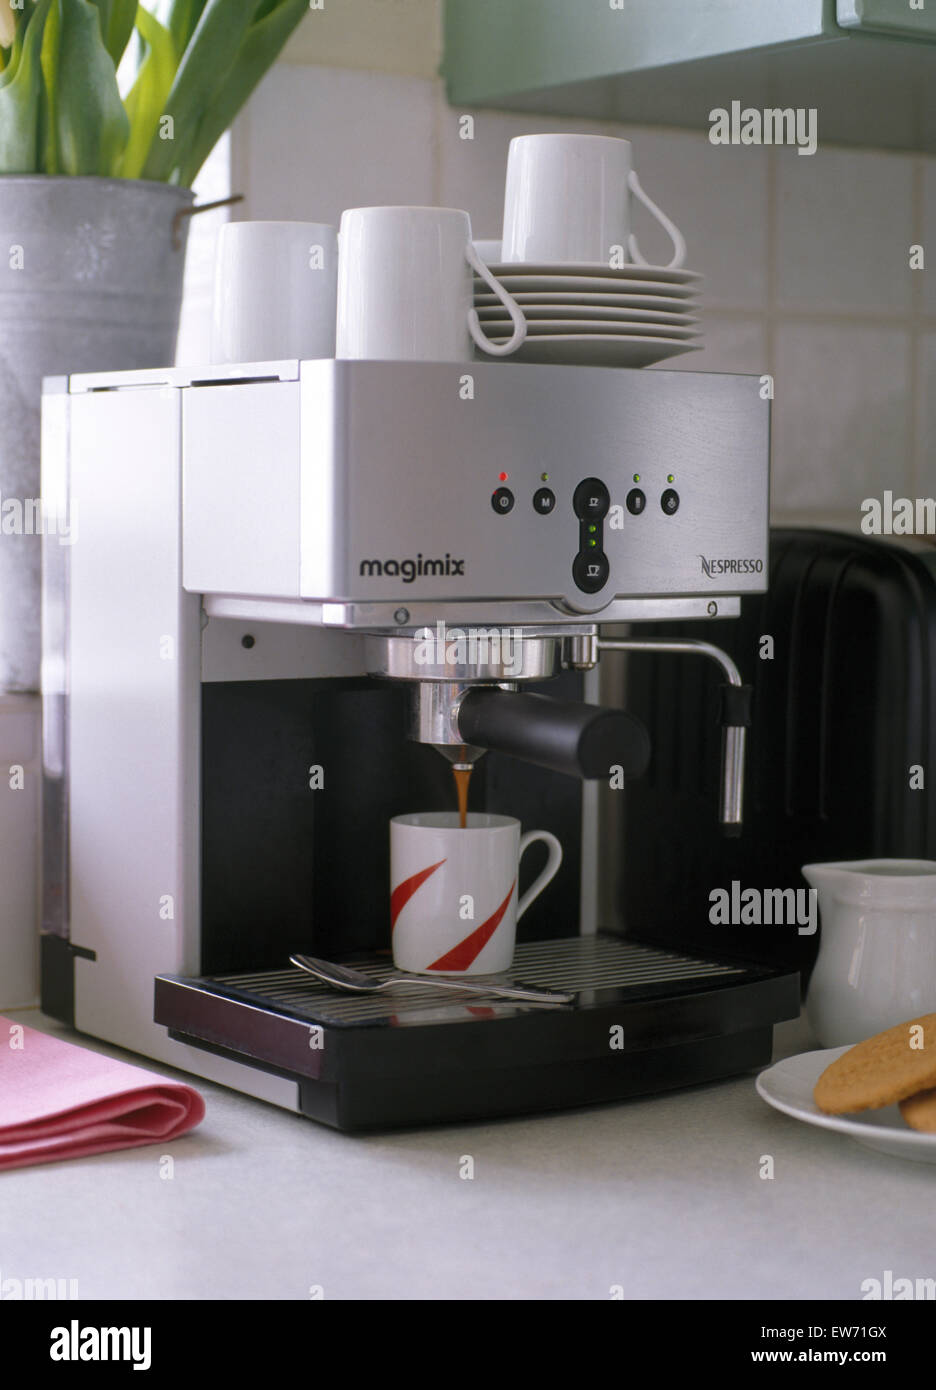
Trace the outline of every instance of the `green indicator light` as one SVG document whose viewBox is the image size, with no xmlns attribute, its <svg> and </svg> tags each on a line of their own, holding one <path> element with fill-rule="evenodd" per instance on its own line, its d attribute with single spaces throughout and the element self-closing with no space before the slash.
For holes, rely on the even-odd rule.
<svg viewBox="0 0 936 1390">
<path fill-rule="evenodd" d="M 591 525 L 590 524 L 588 529 L 590 533 L 595 533 L 597 529 L 596 525 Z"/>
<path fill-rule="evenodd" d="M 667 476 L 667 482 L 671 484 L 675 481 L 675 477 L 672 473 Z"/>
<path fill-rule="evenodd" d="M 541 474 L 541 481 L 548 482 L 550 477 L 548 473 L 545 472 Z"/>
<path fill-rule="evenodd" d="M 633 481 L 636 483 L 640 483 L 641 478 L 638 472 L 633 475 Z"/>
<path fill-rule="evenodd" d="M 593 539 L 591 539 L 588 543 L 590 547 L 594 547 L 597 545 L 597 541 Z"/>
</svg>

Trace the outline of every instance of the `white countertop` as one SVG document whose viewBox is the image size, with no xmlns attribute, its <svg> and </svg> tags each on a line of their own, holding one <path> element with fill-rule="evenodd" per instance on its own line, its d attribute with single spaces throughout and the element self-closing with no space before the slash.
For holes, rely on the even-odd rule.
<svg viewBox="0 0 936 1390">
<path fill-rule="evenodd" d="M 626 1298 L 861 1298 L 860 1283 L 887 1270 L 911 1277 L 936 1277 L 932 1166 L 875 1154 L 845 1137 L 796 1122 L 770 1109 L 756 1096 L 753 1075 L 658 1096 L 557 1114 L 360 1137 L 345 1135 L 207 1082 L 153 1067 L 191 1082 L 205 1097 L 208 1113 L 198 1129 L 169 1145 L 123 1151 L 0 1173 L 0 1277 L 77 1279 L 80 1298 L 235 1299 L 306 1299 L 317 1284 L 326 1299 L 457 1298 L 607 1299 L 612 1285 L 622 1285 Z M 79 1037 L 34 1011 L 18 1011 L 13 1018 L 144 1066 L 143 1060 Z M 776 1057 L 814 1047 L 804 1023 L 778 1028 Z M 161 1179 L 158 1159 L 166 1151 L 176 1160 L 173 1180 Z M 774 1180 L 759 1177 L 761 1155 L 774 1157 Z M 474 1179 L 458 1177 L 462 1155 L 474 1157 Z"/>
</svg>

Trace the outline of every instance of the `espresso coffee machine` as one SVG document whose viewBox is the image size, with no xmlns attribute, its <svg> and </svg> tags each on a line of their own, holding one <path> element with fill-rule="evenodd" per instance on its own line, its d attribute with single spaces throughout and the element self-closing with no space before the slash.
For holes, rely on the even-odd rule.
<svg viewBox="0 0 936 1390">
<path fill-rule="evenodd" d="M 607 833 L 606 808 L 655 757 L 642 724 L 601 700 L 602 671 L 625 662 L 715 661 L 722 672 L 720 787 L 712 787 L 711 812 L 730 834 L 740 826 L 748 692 L 732 659 L 702 639 L 640 638 L 638 624 L 738 616 L 742 597 L 765 588 L 770 409 L 754 376 L 490 363 L 428 364 L 321 360 L 82 376 L 47 381 L 43 405 L 44 595 L 44 765 L 42 1008 L 81 1031 L 344 1129 L 446 1121 L 605 1101 L 730 1075 L 769 1061 L 773 1023 L 799 1012 L 796 972 L 686 951 L 678 936 L 644 945 L 637 922 L 622 935 L 601 931 L 601 889 L 617 877 L 621 849 Z M 527 1004 L 415 987 L 362 996 L 339 994 L 288 965 L 293 951 L 352 963 L 378 979 L 390 971 L 388 819 L 396 813 L 453 808 L 452 764 L 472 764 L 472 808 L 509 814 L 558 834 L 566 853 L 557 879 L 522 919 L 511 979 L 573 992 L 572 1005 Z"/>
</svg>

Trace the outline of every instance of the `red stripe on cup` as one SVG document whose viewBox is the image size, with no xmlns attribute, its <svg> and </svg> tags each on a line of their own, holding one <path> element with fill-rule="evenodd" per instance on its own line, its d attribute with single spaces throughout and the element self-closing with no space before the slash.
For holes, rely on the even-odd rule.
<svg viewBox="0 0 936 1390">
<path fill-rule="evenodd" d="M 443 859 L 403 881 L 392 890 L 390 903 L 391 917 L 391 932 L 402 909 L 423 883 L 446 861 Z"/>
<path fill-rule="evenodd" d="M 443 972 L 467 970 L 493 935 L 506 912 L 516 884 L 515 879 L 507 896 L 496 912 L 457 945 L 427 968 L 431 970 Z"/>
</svg>

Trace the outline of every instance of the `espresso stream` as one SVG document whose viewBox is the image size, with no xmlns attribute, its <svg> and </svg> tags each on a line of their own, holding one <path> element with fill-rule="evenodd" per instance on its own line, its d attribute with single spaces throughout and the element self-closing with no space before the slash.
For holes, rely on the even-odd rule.
<svg viewBox="0 0 936 1390">
<path fill-rule="evenodd" d="M 467 822 L 468 798 L 469 784 L 473 767 L 469 764 L 460 766 L 453 766 L 453 774 L 455 782 L 458 804 L 460 828 L 466 828 Z"/>
</svg>

